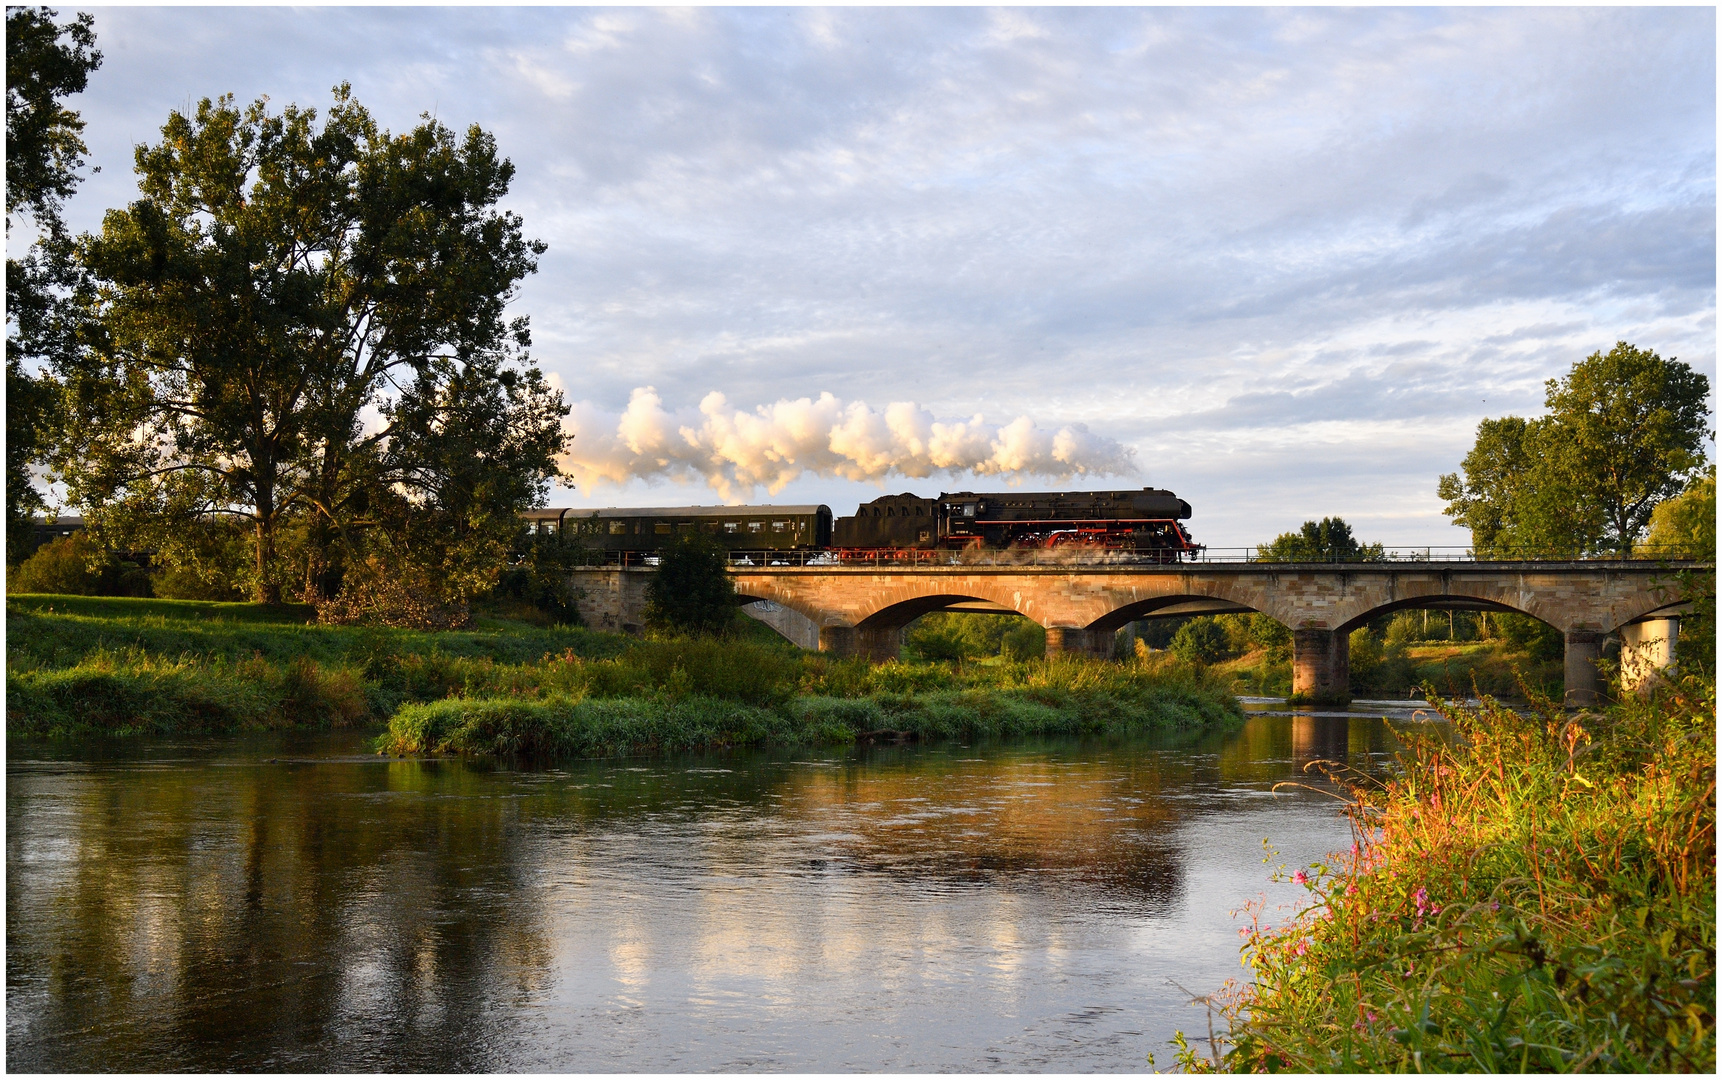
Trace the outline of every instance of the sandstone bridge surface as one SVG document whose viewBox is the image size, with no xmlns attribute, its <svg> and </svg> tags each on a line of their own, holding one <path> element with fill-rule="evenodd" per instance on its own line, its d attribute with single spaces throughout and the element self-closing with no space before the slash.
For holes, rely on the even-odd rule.
<svg viewBox="0 0 1722 1080">
<path fill-rule="evenodd" d="M 1171 615 L 1262 612 L 1293 630 L 1293 691 L 1316 700 L 1345 696 L 1349 681 L 1349 632 L 1377 616 L 1400 609 L 1435 608 L 1522 613 L 1539 619 L 1565 634 L 1567 704 L 1592 704 L 1601 688 L 1596 663 L 1609 634 L 1659 650 L 1666 661 L 1680 607 L 1675 571 L 1710 568 L 1709 564 L 1633 562 L 1416 562 L 1396 563 L 1204 563 L 1161 565 L 732 566 L 731 573 L 742 600 L 767 609 L 763 620 L 803 647 L 880 659 L 897 655 L 904 626 L 930 611 L 1018 614 L 1046 627 L 1048 655 L 1065 652 L 1112 656 L 1115 631 L 1136 620 Z M 636 630 L 641 618 L 648 567 L 580 570 L 574 576 L 587 595 L 581 607 L 594 628 Z"/>
</svg>

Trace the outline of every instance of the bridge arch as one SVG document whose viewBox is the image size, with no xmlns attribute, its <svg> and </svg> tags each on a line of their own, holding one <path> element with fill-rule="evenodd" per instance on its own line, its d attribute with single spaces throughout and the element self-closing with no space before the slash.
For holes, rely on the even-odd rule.
<svg viewBox="0 0 1722 1080">
<path fill-rule="evenodd" d="M 855 624 L 858 628 L 872 630 L 899 630 L 924 614 L 949 608 L 958 604 L 989 604 L 996 610 L 989 613 L 1018 615 L 1046 624 L 1035 609 L 1044 607 L 1033 594 L 985 580 L 944 581 L 911 579 L 897 582 L 870 591 L 856 611 Z"/>
<path fill-rule="evenodd" d="M 771 602 L 795 612 L 804 617 L 816 626 L 825 625 L 829 620 L 829 614 L 810 604 L 790 590 L 780 588 L 767 581 L 752 581 L 736 590 L 737 600 L 744 606 L 763 601 Z"/>
<path fill-rule="evenodd" d="M 1178 593 L 1144 599 L 1125 604 L 1112 610 L 1089 624 L 1086 629 L 1092 632 L 1115 632 L 1128 624 L 1142 619 L 1158 617 L 1209 615 L 1259 612 L 1257 608 L 1228 597 L 1204 593 Z"/>
<path fill-rule="evenodd" d="M 1539 620 L 1559 630 L 1563 628 L 1543 615 L 1496 600 L 1485 599 L 1467 594 L 1427 594 L 1383 603 L 1360 613 L 1336 627 L 1335 631 L 1347 634 L 1382 616 L 1404 610 L 1460 610 L 1525 615 Z"/>
<path fill-rule="evenodd" d="M 920 616 L 931 613 L 955 609 L 961 604 L 995 604 L 991 609 L 959 609 L 971 613 L 1030 618 L 1022 612 L 997 605 L 991 598 L 960 593 L 943 593 L 905 599 L 879 609 L 866 617 L 857 624 L 860 629 L 903 629 Z"/>
</svg>

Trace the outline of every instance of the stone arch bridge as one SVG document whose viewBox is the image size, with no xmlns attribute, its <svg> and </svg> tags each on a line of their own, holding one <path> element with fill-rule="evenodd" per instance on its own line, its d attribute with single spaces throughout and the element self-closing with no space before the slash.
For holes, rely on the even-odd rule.
<svg viewBox="0 0 1722 1080">
<path fill-rule="evenodd" d="M 743 566 L 730 568 L 742 599 L 772 609 L 765 620 L 797 643 L 845 655 L 896 656 L 904 626 L 933 610 L 1023 615 L 1047 628 L 1047 653 L 1074 652 L 1111 656 L 1114 632 L 1137 619 L 1171 615 L 1262 612 L 1293 630 L 1293 691 L 1316 699 L 1343 696 L 1349 684 L 1349 631 L 1382 614 L 1404 608 L 1444 608 L 1523 613 L 1538 618 L 1565 634 L 1567 703 L 1595 702 L 1600 684 L 1596 663 L 1607 635 L 1619 632 L 1636 641 L 1654 627 L 1666 650 L 1679 606 L 1672 570 L 1708 568 L 1706 564 L 1577 561 L 1573 562 L 1421 562 L 1332 564 L 1206 563 L 1172 565 Z M 588 596 L 582 607 L 595 625 L 624 630 L 639 624 L 648 569 L 612 568 L 575 573 Z"/>
</svg>

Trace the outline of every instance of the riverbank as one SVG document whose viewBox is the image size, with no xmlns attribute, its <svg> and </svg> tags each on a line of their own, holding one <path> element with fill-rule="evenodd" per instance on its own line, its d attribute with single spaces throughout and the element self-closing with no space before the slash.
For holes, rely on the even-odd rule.
<svg viewBox="0 0 1722 1080">
<path fill-rule="evenodd" d="M 1456 740 L 1409 734 L 1400 776 L 1385 786 L 1351 785 L 1358 845 L 1348 855 L 1296 871 L 1292 880 L 1308 889 L 1308 907 L 1286 925 L 1254 924 L 1245 949 L 1256 982 L 1237 991 L 1225 1008 L 1233 1045 L 1220 1064 L 1235 1071 L 1486 1071 L 1713 1072 L 1715 1068 L 1715 853 L 1716 703 L 1714 682 L 1690 678 L 1649 701 L 1628 701 L 1600 713 L 1523 715 L 1487 701 L 1477 709 L 1436 706 L 1452 722 Z"/>
<path fill-rule="evenodd" d="M 612 634 L 487 620 L 471 631 L 433 632 L 308 625 L 305 612 L 248 605 L 68 597 L 12 597 L 8 603 L 8 735 L 90 737 L 388 727 L 379 744 L 388 753 L 493 753 L 588 756 L 733 746 L 1091 733 L 1202 727 L 1241 721 L 1242 711 L 1221 680 L 1165 657 L 1125 665 L 1078 659 L 1016 661 L 1002 665 L 846 661 L 761 641 L 639 641 Z"/>
</svg>

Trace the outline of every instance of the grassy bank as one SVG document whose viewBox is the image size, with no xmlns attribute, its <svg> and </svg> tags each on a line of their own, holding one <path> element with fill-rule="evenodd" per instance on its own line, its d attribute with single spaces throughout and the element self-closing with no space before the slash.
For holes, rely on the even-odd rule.
<svg viewBox="0 0 1722 1080">
<path fill-rule="evenodd" d="M 1441 708 L 1454 724 L 1455 742 L 1411 735 L 1399 777 L 1384 787 L 1360 785 L 1353 790 L 1359 845 L 1348 855 L 1298 872 L 1293 879 L 1310 890 L 1308 908 L 1285 926 L 1255 925 L 1246 951 L 1256 979 L 1227 1005 L 1233 1043 L 1222 1064 L 1237 1071 L 1715 1071 L 1715 682 L 1690 679 L 1656 699 L 1568 717 L 1555 707 L 1527 717 L 1487 702 L 1479 709 Z"/>
<path fill-rule="evenodd" d="M 1217 725 L 1242 719 L 1236 703 L 1197 674 L 1073 659 L 963 669 L 941 665 L 810 664 L 796 692 L 771 700 L 714 697 L 691 689 L 701 681 L 688 676 L 675 685 L 619 696 L 484 697 L 452 699 L 405 707 L 396 713 L 379 745 L 385 752 L 506 754 L 535 757 L 596 756 L 736 746 L 842 744 L 864 739 L 921 740 L 1093 734 Z M 621 667 L 623 662 L 600 662 L 590 668 Z"/>
<path fill-rule="evenodd" d="M 244 605 L 72 597 L 11 597 L 8 604 L 8 734 L 65 736 L 202 733 L 289 728 L 391 726 L 387 744 L 393 751 L 599 753 L 758 743 L 843 741 L 881 730 L 928 738 L 981 733 L 1026 734 L 1206 725 L 1238 714 L 1222 683 L 1169 658 L 1133 666 L 1077 661 L 1021 661 L 1002 664 L 922 663 L 873 665 L 861 659 L 839 660 L 761 641 L 636 641 L 616 635 L 491 620 L 470 631 L 432 632 L 313 625 L 302 610 Z"/>
</svg>

